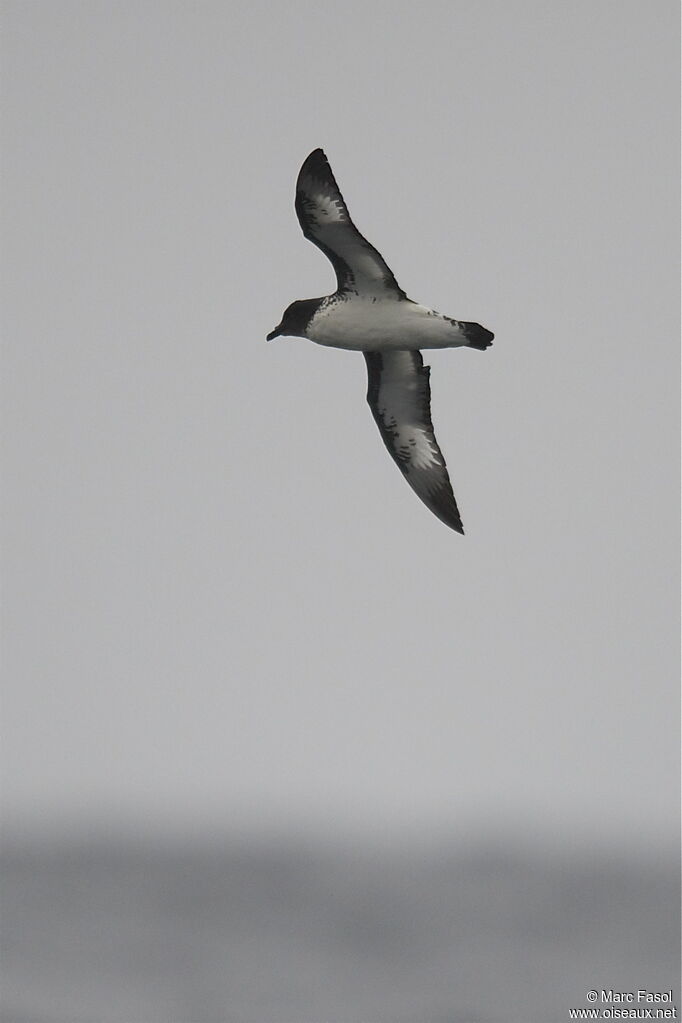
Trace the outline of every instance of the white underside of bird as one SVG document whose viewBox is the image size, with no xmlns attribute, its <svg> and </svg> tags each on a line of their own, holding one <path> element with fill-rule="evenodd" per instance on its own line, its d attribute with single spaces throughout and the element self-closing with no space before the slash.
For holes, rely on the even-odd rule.
<svg viewBox="0 0 682 1023">
<path fill-rule="evenodd" d="M 305 337 L 321 345 L 356 351 L 372 350 L 377 351 L 435 349 L 465 346 L 469 343 L 458 321 L 454 320 L 411 300 L 350 293 L 342 296 L 331 296 L 324 300 L 305 330 Z"/>
</svg>

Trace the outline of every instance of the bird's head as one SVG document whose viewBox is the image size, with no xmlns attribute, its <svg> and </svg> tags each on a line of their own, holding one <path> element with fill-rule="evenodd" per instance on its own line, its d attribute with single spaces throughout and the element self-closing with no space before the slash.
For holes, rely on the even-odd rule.
<svg viewBox="0 0 682 1023">
<path fill-rule="evenodd" d="M 278 326 L 268 334 L 266 340 L 270 341 L 279 336 L 305 337 L 307 327 L 318 308 L 321 300 L 317 299 L 295 301 L 286 309 Z"/>
</svg>

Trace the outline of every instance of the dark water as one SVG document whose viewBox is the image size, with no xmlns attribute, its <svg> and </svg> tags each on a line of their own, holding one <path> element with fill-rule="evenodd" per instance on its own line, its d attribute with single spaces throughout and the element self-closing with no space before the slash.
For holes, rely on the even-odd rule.
<svg viewBox="0 0 682 1023">
<path fill-rule="evenodd" d="M 5 1023 L 220 1023 L 566 1023 L 570 1007 L 585 1007 L 588 988 L 679 990 L 678 874 L 674 862 L 630 861 L 603 856 L 574 858 L 485 847 L 466 851 L 443 848 L 420 853 L 324 849 L 302 845 L 159 845 L 46 842 L 5 847 L 3 872 L 2 985 Z"/>
</svg>

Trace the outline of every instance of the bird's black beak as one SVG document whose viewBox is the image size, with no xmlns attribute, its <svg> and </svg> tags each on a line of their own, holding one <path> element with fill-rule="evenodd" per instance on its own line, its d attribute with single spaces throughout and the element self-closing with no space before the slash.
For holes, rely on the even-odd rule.
<svg viewBox="0 0 682 1023">
<path fill-rule="evenodd" d="M 271 341 L 277 337 L 282 335 L 281 324 L 272 331 L 267 335 L 266 340 Z"/>
</svg>

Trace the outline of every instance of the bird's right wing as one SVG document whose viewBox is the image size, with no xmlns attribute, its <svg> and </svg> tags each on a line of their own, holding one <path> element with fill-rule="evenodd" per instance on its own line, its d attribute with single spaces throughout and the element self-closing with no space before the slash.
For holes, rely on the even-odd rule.
<svg viewBox="0 0 682 1023">
<path fill-rule="evenodd" d="M 385 445 L 407 481 L 418 496 L 440 520 L 458 532 L 464 532 L 443 456 L 434 435 L 430 409 L 429 367 L 424 367 L 420 351 L 396 350 L 390 352 L 364 351 L 368 371 L 368 386 L 367 399 Z"/>
<path fill-rule="evenodd" d="M 307 157 L 300 170 L 297 181 L 295 207 L 304 236 L 318 247 L 331 261 L 337 276 L 338 290 L 387 297 L 405 297 L 390 269 L 378 251 L 362 236 L 353 223 L 326 156 L 321 149 L 316 149 Z"/>
</svg>

